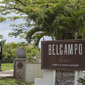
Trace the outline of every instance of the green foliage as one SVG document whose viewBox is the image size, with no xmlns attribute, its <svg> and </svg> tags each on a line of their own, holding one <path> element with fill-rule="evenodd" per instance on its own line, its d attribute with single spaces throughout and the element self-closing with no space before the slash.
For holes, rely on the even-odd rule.
<svg viewBox="0 0 85 85">
<path fill-rule="evenodd" d="M 3 39 L 3 35 L 0 35 L 0 39 Z"/>
<path fill-rule="evenodd" d="M 1 4 L 5 4 L 6 5 L 1 5 L 0 7 L 3 9 L 0 9 L 1 13 L 6 12 L 7 14 L 7 11 L 9 15 L 10 11 L 13 12 L 14 12 L 14 10 L 16 10 L 23 13 L 28 14 L 29 12 L 33 12 L 37 11 L 38 12 L 42 11 L 42 8 L 44 10 L 47 6 L 47 5 L 52 8 L 52 7 L 57 6 L 54 4 L 61 2 L 62 0 L 22 0 L 23 1 L 17 0 L 12 1 L 14 0 L 3 0 L 1 1 L 0 2 Z M 67 0 L 63 0 L 64 1 L 65 1 Z M 9 9 L 9 10 L 8 11 L 8 9 Z M 16 13 L 17 12 L 15 12 L 15 13 Z"/>
<path fill-rule="evenodd" d="M 35 21 L 35 25 L 32 29 L 28 31 L 26 38 L 28 42 L 30 42 L 34 41 L 35 45 L 39 45 L 38 44 L 40 40 L 43 36 L 49 36 L 53 39 L 52 40 L 62 39 L 62 37 L 64 33 L 62 33 L 62 29 L 64 28 L 65 29 L 67 30 L 65 26 L 64 25 L 67 25 L 63 22 L 64 20 L 67 21 L 63 18 L 65 17 L 66 19 L 71 17 L 71 13 L 76 10 L 73 10 L 74 6 L 70 7 L 72 8 L 67 8 L 67 3 L 62 3 L 64 2 L 60 3 L 56 6 L 56 7 L 52 9 L 48 9 L 43 12 L 39 14 L 38 13 L 38 17 L 36 17 Z M 62 22 L 62 26 L 61 24 Z M 31 15 L 32 17 L 32 14 Z M 63 28 L 62 27 L 63 25 Z"/>
<path fill-rule="evenodd" d="M 15 52 L 17 48 L 17 44 L 13 42 L 11 43 L 5 44 L 3 45 L 2 54 L 2 62 L 8 62 L 12 63 L 14 58 L 16 58 Z"/>
<path fill-rule="evenodd" d="M 77 6 L 76 8 L 72 9 L 72 10 L 69 16 L 65 17 L 67 16 L 62 16 L 63 18 L 62 19 L 62 23 L 60 23 L 63 29 L 68 31 L 70 33 L 72 34 L 70 35 L 74 36 L 72 37 L 76 39 L 80 38 L 79 35 L 80 37 L 81 35 L 81 39 L 84 38 L 85 38 L 84 36 L 85 30 L 85 10 L 81 11 L 83 10 Z M 66 35 L 69 36 L 69 35 L 70 34 Z"/>
<path fill-rule="evenodd" d="M 6 21 L 6 18 L 0 17 L 0 22 Z"/>
<path fill-rule="evenodd" d="M 12 17 L 14 21 L 15 20 L 21 18 L 25 19 L 26 21 L 26 23 L 18 25 L 10 25 L 17 28 L 12 30 L 14 31 L 13 32 L 8 34 L 11 36 L 16 36 L 14 37 L 20 36 L 22 38 L 27 38 L 25 39 L 29 42 L 34 42 L 35 44 L 35 46 L 39 44 L 40 39 L 44 36 L 49 36 L 53 39 L 51 40 L 64 39 L 70 39 L 77 38 L 82 37 L 80 38 L 85 38 L 84 23 L 85 22 L 84 15 L 84 10 L 85 12 L 84 6 L 85 1 L 81 0 L 49 0 L 13 0 L 3 0 L 1 1 L 2 5 L 0 7 L 1 8 L 0 11 L 2 15 L 5 15 L 13 12 L 17 14 L 20 14 L 20 17 Z M 24 17 L 22 17 L 23 14 L 27 15 Z M 68 38 L 65 36 L 69 36 Z M 6 5 L 3 5 L 4 4 Z"/>
<path fill-rule="evenodd" d="M 18 48 L 24 48 L 26 51 L 26 56 L 28 60 L 29 58 L 29 62 L 36 62 L 36 59 L 33 57 L 37 56 L 35 57 L 40 57 L 40 49 L 39 48 L 35 48 L 34 46 L 29 45 L 29 44 L 24 42 L 18 43 L 10 42 L 12 43 L 6 43 L 8 44 L 4 43 L 3 45 L 2 54 L 2 62 L 8 63 L 12 63 L 15 58 L 17 58 L 15 53 Z M 30 59 L 31 59 L 31 60 L 30 61 Z"/>
<path fill-rule="evenodd" d="M 13 78 L 6 78 L 4 79 L 0 79 L 0 85 L 33 85 L 35 84 L 31 83 L 21 80 Z"/>
<path fill-rule="evenodd" d="M 85 77 L 83 78 L 79 78 L 78 81 L 80 83 L 83 85 L 85 85 Z"/>
<path fill-rule="evenodd" d="M 36 62 L 36 58 L 37 58 L 41 57 L 41 53 L 39 48 L 36 48 L 32 46 L 33 47 L 29 47 L 25 50 L 27 51 L 28 61 L 31 62 Z"/>
</svg>

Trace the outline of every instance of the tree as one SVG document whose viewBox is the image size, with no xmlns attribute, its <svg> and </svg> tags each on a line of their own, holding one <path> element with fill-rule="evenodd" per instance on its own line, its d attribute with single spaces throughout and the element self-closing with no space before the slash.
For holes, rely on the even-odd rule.
<svg viewBox="0 0 85 85">
<path fill-rule="evenodd" d="M 0 39 L 3 39 L 3 35 L 0 35 Z"/>
<path fill-rule="evenodd" d="M 52 0 L 48 1 L 44 0 L 43 1 L 39 0 L 31 0 L 33 1 L 25 0 L 13 0 L 15 1 L 11 0 L 2 0 L 2 3 L 6 5 L 4 6 L 5 5 L 0 6 L 1 10 L 0 8 L 1 14 L 9 14 L 11 12 L 20 13 L 20 15 L 24 14 L 27 15 L 25 18 L 27 22 L 27 24 L 25 23 L 24 25 L 31 26 L 33 28 L 30 32 L 28 28 L 23 28 L 25 27 L 22 24 L 18 26 L 15 27 L 22 27 L 21 29 L 17 28 L 19 29 L 14 29 L 15 32 L 11 33 L 11 35 L 13 35 L 17 37 L 19 35 L 25 33 L 23 34 L 27 35 L 26 40 L 30 42 L 33 38 L 36 43 L 36 45 L 37 45 L 41 37 L 46 36 L 44 35 L 49 36 L 51 36 L 53 40 L 57 39 L 61 39 L 61 35 L 62 35 L 61 29 L 59 25 L 59 19 L 60 21 L 59 17 L 60 18 L 59 16 L 61 15 L 55 15 L 56 13 L 54 15 L 54 10 L 59 3 L 60 5 L 61 1 L 59 0 Z M 73 5 L 74 2 L 74 5 L 76 4 L 76 0 L 75 2 L 64 0 L 63 0 L 63 4 L 65 2 L 67 6 L 67 7 L 64 8 L 71 10 L 70 9 Z M 59 14 L 65 13 L 65 10 L 64 10 L 60 8 L 58 11 L 61 10 L 63 10 L 58 13 Z M 16 18 L 15 16 L 14 19 L 18 19 L 19 17 Z M 24 18 L 23 16 L 22 18 Z M 49 18 L 50 16 L 51 18 Z M 18 11 L 15 11 L 16 10 Z M 52 19 L 52 22 L 51 20 Z M 35 30 L 37 31 L 34 31 Z M 36 33 L 33 33 L 34 32 Z"/>
<path fill-rule="evenodd" d="M 4 43 L 2 51 L 3 51 L 2 54 L 2 62 L 12 63 L 14 59 L 15 57 L 16 59 L 16 55 L 15 52 L 17 48 L 18 44 L 17 44 L 13 42 L 11 43 L 6 43 L 8 44 Z"/>
<path fill-rule="evenodd" d="M 67 36 L 69 36 L 69 33 L 73 36 L 71 37 L 75 39 L 82 38 L 80 39 L 85 38 L 85 10 L 84 10 L 80 8 L 75 9 L 77 10 L 73 10 L 71 14 L 69 15 L 71 16 L 64 17 L 66 16 L 62 16 L 63 18 L 61 25 L 63 28 L 64 29 L 68 31 L 66 32 L 69 32 Z"/>
<path fill-rule="evenodd" d="M 0 17 L 0 22 L 6 21 L 6 18 Z"/>
<path fill-rule="evenodd" d="M 43 9 L 44 11 L 46 7 L 47 9 L 50 5 L 50 7 L 55 7 L 58 2 L 61 2 L 57 0 L 48 0 L 50 1 L 45 0 L 41 1 L 43 0 L 2 0 L 1 2 L 0 0 L 1 5 L 0 3 L 0 7 L 1 9 L 0 10 L 1 14 L 5 15 L 8 14 L 12 12 L 17 13 L 21 15 L 24 14 L 29 15 L 29 13 L 33 13 L 38 12 L 36 13 L 42 12 Z"/>
<path fill-rule="evenodd" d="M 32 1 L 28 0 L 2 0 L 0 3 L 1 3 L 0 6 L 1 4 L 0 8 L 0 12 L 2 15 L 6 15 L 13 12 L 17 14 L 20 14 L 20 16 L 16 16 L 12 17 L 13 20 L 14 18 L 14 20 L 19 18 L 23 18 L 26 19 L 27 23 L 18 25 L 15 26 L 19 28 L 17 29 L 12 29 L 15 31 L 9 34 L 10 35 L 12 36 L 13 34 L 16 38 L 19 34 L 20 35 L 24 33 L 26 37 L 27 30 L 28 32 L 29 30 L 29 28 L 25 28 L 24 26 L 31 26 L 31 27 L 35 25 L 35 20 L 37 19 L 38 15 L 42 13 L 42 11 L 48 10 L 46 9 L 48 8 L 52 8 L 56 7 L 57 3 L 61 1 L 55 0 L 49 0 L 51 1 L 43 0 L 30 0 Z M 7 18 L 3 18 L 3 19 L 0 20 L 2 21 Z M 27 15 L 25 17 L 21 16 L 23 15 Z M 34 24 L 31 24 L 31 20 L 33 23 Z M 6 17 L 10 19 L 11 17 Z M 14 26 L 16 25 L 11 25 Z"/>
<path fill-rule="evenodd" d="M 40 57 L 40 49 L 33 46 L 31 46 L 27 43 L 23 42 L 17 43 L 12 42 L 10 43 L 5 43 L 3 44 L 2 55 L 2 62 L 7 63 L 12 63 L 15 58 L 17 58 L 16 54 L 15 53 L 18 48 L 24 48 L 26 51 L 26 56 L 29 62 L 36 62 L 36 60 L 34 58 L 35 55 L 37 57 L 35 58 Z"/>
<path fill-rule="evenodd" d="M 62 4 L 56 5 L 58 6 L 53 9 L 48 9 L 42 14 L 38 15 L 38 17 L 35 23 L 35 27 L 33 28 L 29 31 L 28 32 L 26 37 L 27 41 L 31 42 L 29 41 L 34 40 L 36 46 L 37 45 L 38 45 L 40 39 L 44 36 L 50 36 L 52 39 L 53 40 L 61 39 L 61 34 L 62 36 L 60 25 L 59 27 L 60 15 L 62 15 L 66 16 L 66 14 L 68 10 L 69 9 L 66 9 L 65 3 L 60 3 Z"/>
<path fill-rule="evenodd" d="M 48 36 L 52 37 L 52 40 L 68 39 L 72 39 L 76 38 L 74 39 L 80 38 L 84 38 L 85 34 L 85 28 L 84 24 L 85 20 L 85 10 L 82 8 L 81 7 L 79 4 L 74 6 L 73 4 L 73 6 L 69 8 L 65 5 L 67 5 L 67 3 L 62 4 L 62 3 L 58 5 L 57 4 L 57 8 L 56 6 L 55 8 L 51 10 L 51 9 L 46 10 L 42 16 L 40 15 L 41 16 L 37 18 L 36 26 L 27 33 L 27 38 L 29 42 L 33 39 L 36 44 L 37 45 L 40 39 L 44 36 Z"/>
<path fill-rule="evenodd" d="M 42 12 L 42 10 L 46 10 L 46 8 L 53 8 L 57 6 L 57 4 L 62 2 L 62 1 L 62 0 L 1 0 L 0 3 L 0 11 L 2 15 L 4 15 L 14 12 L 14 13 L 22 15 L 23 14 L 29 15 L 29 13 L 33 13 L 37 12 L 38 13 Z M 63 1 L 64 2 L 68 3 L 69 6 L 71 4 L 72 5 L 77 3 L 77 1 L 80 2 L 80 0 L 74 0 L 76 1 L 72 0 L 73 1 L 69 0 L 63 0 Z"/>
</svg>

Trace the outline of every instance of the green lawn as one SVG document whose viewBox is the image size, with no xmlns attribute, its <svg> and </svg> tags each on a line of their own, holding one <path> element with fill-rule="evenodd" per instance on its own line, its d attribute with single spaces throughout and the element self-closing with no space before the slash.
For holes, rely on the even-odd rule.
<svg viewBox="0 0 85 85">
<path fill-rule="evenodd" d="M 2 63 L 1 65 L 2 71 L 13 70 L 13 63 Z"/>
<path fill-rule="evenodd" d="M 11 78 L 3 78 L 5 79 L 0 79 L 0 85 L 33 85 L 35 84 L 31 83 L 17 79 Z"/>
</svg>

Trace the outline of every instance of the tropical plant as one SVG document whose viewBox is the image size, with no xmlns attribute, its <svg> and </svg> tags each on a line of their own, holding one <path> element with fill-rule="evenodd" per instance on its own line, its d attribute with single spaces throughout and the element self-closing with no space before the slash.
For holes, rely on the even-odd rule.
<svg viewBox="0 0 85 85">
<path fill-rule="evenodd" d="M 49 36 L 53 39 L 51 40 L 64 39 L 72 39 L 81 38 L 81 35 L 83 39 L 85 35 L 84 30 L 84 20 L 85 20 L 84 16 L 84 12 L 83 8 L 82 8 L 78 5 L 76 4 L 75 6 L 73 5 L 69 7 L 68 6 L 66 2 L 62 2 L 64 3 L 59 3 L 57 6 L 52 9 L 52 8 L 47 7 L 46 10 L 43 11 L 39 13 L 37 12 L 31 13 L 31 12 L 29 13 L 27 21 L 29 22 L 29 16 L 32 21 L 33 19 L 32 25 L 31 23 L 32 28 L 30 30 L 26 30 L 25 32 L 26 36 L 26 40 L 29 42 L 34 41 L 35 45 L 39 45 L 38 44 L 40 40 L 43 36 Z M 10 35 L 14 35 L 17 36 L 19 34 L 24 33 L 21 31 L 23 31 L 22 27 L 21 29 L 16 30 L 14 34 L 14 32 Z"/>
<path fill-rule="evenodd" d="M 69 31 L 68 35 L 66 36 L 69 36 L 69 33 L 71 34 L 73 39 L 75 39 L 82 38 L 80 39 L 85 38 L 85 10 L 81 8 L 78 7 L 77 9 L 72 11 L 72 13 L 70 13 L 70 16 L 61 16 L 63 17 L 62 22 L 63 23 L 60 23 L 62 28 L 65 30 L 67 30 L 68 33 Z"/>
<path fill-rule="evenodd" d="M 79 78 L 78 81 L 80 83 L 83 85 L 85 85 L 85 77 L 83 78 Z"/>
<path fill-rule="evenodd" d="M 49 36 L 53 39 L 52 40 L 62 39 L 61 36 L 62 38 L 62 34 L 60 24 L 61 16 L 60 18 L 61 15 L 66 16 L 68 15 L 68 9 L 66 9 L 67 5 L 66 7 L 66 3 L 61 3 L 58 5 L 53 9 L 48 9 L 45 11 L 44 12 L 44 13 L 38 15 L 37 19 L 36 17 L 35 26 L 29 31 L 28 32 L 26 38 L 28 42 L 31 42 L 33 39 L 35 43 L 35 45 L 38 45 L 40 39 L 44 36 Z"/>
<path fill-rule="evenodd" d="M 46 0 L 21 0 L 23 1 L 19 0 L 2 0 L 0 3 L 2 3 L 2 5 L 0 7 L 1 8 L 0 11 L 2 15 L 5 15 L 13 12 L 17 14 L 20 14 L 20 16 L 13 16 L 12 18 L 15 20 L 19 18 L 22 18 L 26 20 L 27 22 L 28 23 L 21 24 L 16 26 L 17 25 L 12 25 L 17 27 L 18 27 L 18 29 L 14 29 L 14 33 L 13 31 L 10 35 L 13 35 L 17 37 L 19 35 L 24 33 L 24 37 L 23 35 L 20 35 L 24 38 L 26 35 L 26 40 L 29 42 L 31 42 L 33 39 L 35 43 L 35 45 L 38 45 L 40 39 L 44 36 L 51 36 L 52 38 L 52 40 L 62 39 L 61 35 L 65 33 L 61 32 L 66 30 L 66 34 L 68 32 L 67 27 L 62 29 L 63 28 L 60 25 L 62 18 L 61 20 L 61 15 L 62 15 L 68 18 L 69 19 L 70 17 L 69 16 L 71 12 L 70 11 L 71 10 L 72 11 L 71 7 L 76 6 L 77 2 L 78 4 L 79 2 L 73 0 L 69 1 L 71 0 L 66 1 L 68 0 L 63 0 L 63 4 L 61 4 L 62 2 L 62 0 L 48 0 L 50 1 Z M 72 33 L 74 34 L 73 36 L 77 34 L 78 35 L 80 34 L 80 30 L 78 33 L 76 33 L 70 32 L 73 30 L 69 31 L 72 35 Z M 65 22 L 66 24 L 68 20 L 67 21 L 65 17 L 64 19 L 66 21 L 62 23 L 64 23 L 64 25 L 62 25 L 64 28 Z M 32 29 L 26 28 L 30 26 L 31 26 Z M 12 17 L 6 17 L 10 19 Z M 24 14 L 27 16 L 22 16 Z M 73 16 L 72 14 L 71 18 Z M 70 22 L 70 21 L 68 22 L 69 24 Z M 28 26 L 26 27 L 23 26 Z M 81 2 L 79 3 L 81 4 Z M 69 10 L 68 12 L 67 10 Z M 70 29 L 69 27 L 68 29 Z M 4 4 L 6 5 L 3 5 Z M 19 29 L 20 28 L 22 29 Z"/>
<path fill-rule="evenodd" d="M 30 2 L 29 0 L 22 0 L 22 1 L 21 0 L 14 0 L 14 1 L 13 0 L 2 0 L 2 1 L 0 1 L 1 4 L 0 7 L 1 8 L 0 11 L 2 15 L 5 15 L 13 12 L 17 14 L 20 14 L 20 16 L 6 17 L 10 19 L 12 18 L 14 20 L 18 19 L 18 18 L 23 18 L 24 19 L 27 20 L 27 23 L 21 24 L 16 26 L 16 27 L 18 27 L 18 29 L 13 29 L 14 30 L 14 32 L 10 33 L 10 35 L 13 35 L 17 37 L 19 35 L 24 33 L 26 35 L 29 30 L 29 28 L 26 28 L 24 26 L 27 26 L 28 27 L 28 26 L 35 26 L 36 29 L 39 26 L 39 23 L 36 22 L 36 20 L 38 20 L 38 22 L 40 21 L 40 23 L 44 23 L 46 25 L 45 28 L 46 28 L 46 26 L 48 26 L 49 25 L 49 27 L 50 27 L 48 30 L 49 32 L 49 29 L 50 29 L 50 31 L 52 31 L 52 33 L 50 34 L 50 33 L 47 33 L 47 34 L 45 32 L 41 33 L 41 35 L 38 34 L 35 34 L 35 37 L 37 35 L 39 38 L 36 38 L 36 41 L 39 41 L 39 38 L 41 38 L 41 36 L 47 35 L 52 37 L 53 41 L 55 39 L 54 34 L 55 36 L 58 35 L 60 31 L 59 31 L 60 29 L 57 29 L 58 31 L 55 33 L 53 32 L 54 28 L 58 28 L 58 24 L 57 24 L 57 27 L 56 24 L 54 24 L 55 22 L 52 21 L 52 23 L 50 22 L 51 21 L 51 19 L 54 20 L 54 18 L 56 18 L 56 15 L 53 14 L 52 10 L 54 10 L 55 7 L 58 8 L 56 6 L 62 2 L 62 0 L 49 0 L 49 1 L 48 0 L 31 0 Z M 67 1 L 67 0 L 63 0 L 63 3 L 65 2 L 65 3 L 67 3 L 67 6 L 72 6 L 73 4 L 70 3 L 76 3 L 76 1 L 75 2 L 74 1 L 71 1 L 69 0 Z M 63 13 L 63 11 L 62 8 L 60 8 L 60 11 L 58 10 L 58 12 Z M 50 10 L 50 11 L 48 11 L 48 14 L 43 14 L 47 12 L 47 10 Z M 47 23 L 47 20 L 45 21 L 45 19 L 48 19 L 50 21 Z M 47 15 L 50 14 L 50 13 L 53 14 L 52 16 L 49 15 Z M 48 19 L 48 17 L 51 17 L 51 19 Z M 36 25 L 35 24 L 38 24 L 38 26 L 36 27 Z M 24 15 L 27 15 L 24 17 L 24 16 L 22 16 L 24 14 Z M 55 38 L 58 39 L 58 36 Z M 12 26 L 15 26 L 15 25 L 12 25 Z M 53 15 L 55 16 L 53 17 Z M 39 19 L 41 17 L 41 19 Z M 44 15 L 46 15 L 44 16 Z M 53 17 L 53 19 L 52 18 Z M 42 20 L 42 19 L 44 19 Z M 41 22 L 41 21 L 43 21 Z M 52 33 L 54 33 L 52 34 Z M 42 16 L 41 16 L 42 15 Z M 58 17 L 57 17 L 58 18 Z M 31 23 L 32 23 L 32 24 Z M 47 23 L 47 24 L 46 23 Z M 51 24 L 50 23 L 51 23 Z M 50 27 L 51 26 L 51 27 Z M 54 26 L 55 26 L 55 27 Z M 19 28 L 20 28 L 20 29 Z M 50 28 L 51 28 L 51 29 Z M 52 30 L 53 29 L 53 30 Z M 60 33 L 61 34 L 61 33 Z M 28 39 L 27 40 L 28 40 Z M 29 40 L 30 40 L 30 39 Z"/>
</svg>

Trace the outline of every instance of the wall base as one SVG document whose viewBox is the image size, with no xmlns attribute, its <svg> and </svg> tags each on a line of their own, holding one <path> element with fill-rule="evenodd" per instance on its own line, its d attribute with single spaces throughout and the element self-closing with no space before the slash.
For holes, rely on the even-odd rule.
<svg viewBox="0 0 85 85">
<path fill-rule="evenodd" d="M 34 83 L 36 83 L 33 85 L 55 85 L 55 79 L 56 71 L 54 70 L 44 70 L 43 78 L 36 78 Z"/>
</svg>

